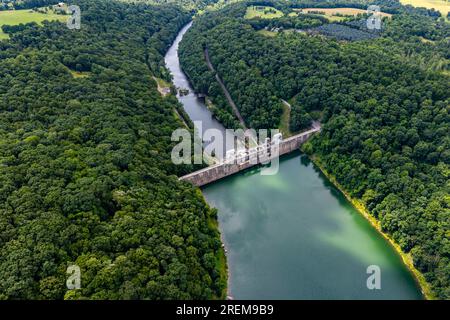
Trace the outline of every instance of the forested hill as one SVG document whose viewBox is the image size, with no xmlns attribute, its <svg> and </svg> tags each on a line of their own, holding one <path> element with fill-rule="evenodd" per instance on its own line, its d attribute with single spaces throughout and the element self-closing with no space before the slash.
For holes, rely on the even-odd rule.
<svg viewBox="0 0 450 320">
<path fill-rule="evenodd" d="M 191 17 L 175 6 L 137 6 L 106 0 L 71 1 L 82 9 L 81 30 L 70 30 L 62 23 L 52 22 L 40 27 L 34 24 L 8 29 L 12 40 L 0 42 L 0 299 L 70 299 L 79 298 L 102 299 L 204 299 L 222 296 L 225 280 L 220 278 L 215 262 L 221 248 L 219 233 L 214 227 L 215 211 L 208 209 L 200 192 L 186 184 L 178 182 L 176 175 L 186 172 L 171 163 L 170 154 L 173 144 L 170 139 L 173 130 L 183 125 L 173 112 L 178 103 L 174 96 L 162 98 L 151 75 L 164 76 L 163 55 L 178 31 Z M 81 267 L 81 290 L 66 291 L 66 268 L 73 263 Z"/>
<path fill-rule="evenodd" d="M 219 0 L 119 0 L 121 1 L 133 3 L 137 3 L 158 4 L 158 5 L 165 4 L 175 4 L 184 8 L 184 9 L 191 10 L 195 11 L 203 9 L 207 6 L 213 4 L 217 3 Z"/>
<path fill-rule="evenodd" d="M 207 47 L 213 65 L 221 76 L 247 123 L 254 127 L 272 128 L 280 126 L 281 98 L 291 101 L 290 130 L 295 131 L 308 127 L 313 119 L 320 120 L 323 124 L 321 133 L 304 146 L 306 151 L 314 156 L 351 196 L 361 201 L 372 215 L 381 223 L 382 230 L 391 236 L 405 252 L 411 254 L 414 264 L 423 274 L 438 298 L 450 298 L 450 109 L 449 43 L 450 25 L 423 11 L 399 10 L 390 18 L 385 19 L 383 29 L 372 38 L 343 41 L 336 37 L 305 31 L 318 25 L 331 25 L 325 20 L 309 14 L 288 15 L 293 10 L 285 3 L 265 1 L 265 5 L 272 5 L 285 15 L 279 18 L 246 18 L 246 7 L 255 3 L 231 5 L 222 10 L 197 18 L 180 45 L 181 63 L 197 90 L 208 95 L 219 110 L 218 116 L 226 120 L 230 112 L 212 74 L 206 66 L 203 51 Z M 341 22 L 342 29 L 351 32 L 353 28 Z"/>
</svg>

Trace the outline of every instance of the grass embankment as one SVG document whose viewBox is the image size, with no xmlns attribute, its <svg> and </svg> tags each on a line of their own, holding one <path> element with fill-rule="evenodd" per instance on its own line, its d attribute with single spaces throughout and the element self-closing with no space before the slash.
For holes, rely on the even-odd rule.
<svg viewBox="0 0 450 320">
<path fill-rule="evenodd" d="M 244 18 L 247 19 L 259 18 L 266 19 L 270 19 L 279 18 L 283 16 L 285 14 L 279 10 L 273 7 L 267 6 L 249 6 L 251 7 L 247 7 L 246 13 Z"/>
<path fill-rule="evenodd" d="M 290 121 L 290 114 L 291 110 L 290 110 L 289 106 L 284 103 L 282 103 L 283 112 L 281 118 L 280 122 L 279 129 L 283 136 L 283 138 L 286 138 L 291 136 L 292 134 L 290 130 L 290 125 L 289 127 Z"/>
<path fill-rule="evenodd" d="M 412 257 L 409 253 L 405 253 L 401 248 L 394 240 L 391 236 L 382 231 L 381 224 L 376 218 L 371 215 L 362 200 L 352 197 L 339 183 L 333 175 L 328 172 L 318 156 L 314 155 L 309 157 L 312 161 L 321 171 L 347 199 L 362 216 L 366 218 L 369 222 L 392 246 L 401 257 L 404 263 L 412 274 L 422 290 L 423 297 L 428 300 L 434 300 L 436 298 L 429 285 L 420 271 L 415 268 Z"/>
<path fill-rule="evenodd" d="M 54 11 L 49 11 L 48 13 L 44 13 L 36 12 L 32 10 L 27 9 L 25 10 L 12 10 L 0 11 L 0 40 L 9 38 L 9 36 L 2 31 L 1 28 L 4 25 L 15 25 L 24 24 L 28 23 L 35 22 L 39 24 L 46 20 L 51 21 L 59 21 L 63 22 L 67 20 L 67 16 L 54 13 Z"/>
</svg>

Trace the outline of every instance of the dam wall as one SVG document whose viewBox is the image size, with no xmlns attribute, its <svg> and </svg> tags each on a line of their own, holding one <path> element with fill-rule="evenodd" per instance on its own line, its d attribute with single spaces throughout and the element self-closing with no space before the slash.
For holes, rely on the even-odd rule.
<svg viewBox="0 0 450 320">
<path fill-rule="evenodd" d="M 301 144 L 308 140 L 315 132 L 320 131 L 320 128 L 315 128 L 307 131 L 277 142 L 267 142 L 267 143 L 241 152 L 231 158 L 227 157 L 224 161 L 181 177 L 178 179 L 180 180 L 189 182 L 196 186 L 203 186 L 223 178 L 260 164 L 266 164 L 274 158 L 298 150 Z"/>
</svg>

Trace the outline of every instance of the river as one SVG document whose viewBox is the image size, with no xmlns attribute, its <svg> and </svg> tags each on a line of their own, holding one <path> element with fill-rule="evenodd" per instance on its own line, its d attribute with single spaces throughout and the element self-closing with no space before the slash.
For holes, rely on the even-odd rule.
<svg viewBox="0 0 450 320">
<path fill-rule="evenodd" d="M 297 152 L 281 158 L 279 171 L 275 176 L 260 175 L 260 168 L 255 168 L 218 181 L 203 188 L 202 192 L 210 205 L 218 209 L 219 226 L 227 251 L 227 260 L 229 271 L 228 292 L 236 299 L 421 299 L 422 295 L 414 279 L 393 248 L 352 206 L 345 198 L 311 162 L 307 157 Z M 189 95 L 177 97 L 193 121 L 202 121 L 202 129 L 215 128 L 223 132 L 225 128 L 213 117 L 202 101 L 196 97 L 180 67 L 177 54 L 178 45 L 186 31 L 191 27 L 191 23 L 181 30 L 165 58 L 167 68 L 172 72 L 174 86 L 190 89 Z M 381 289 L 367 289 L 367 267 L 377 265 L 381 271 Z"/>
<path fill-rule="evenodd" d="M 182 28 L 174 41 L 173 45 L 169 49 L 165 57 L 165 62 L 166 66 L 170 71 L 173 77 L 173 84 L 178 88 L 185 88 L 189 90 L 188 95 L 183 95 L 177 94 L 177 98 L 183 105 L 186 112 L 195 125 L 197 132 L 203 132 L 208 129 L 215 129 L 222 132 L 226 144 L 221 155 L 225 155 L 227 150 L 233 149 L 234 137 L 231 133 L 227 132 L 225 127 L 217 120 L 207 108 L 202 98 L 198 98 L 191 86 L 186 76 L 181 69 L 178 57 L 178 45 L 186 31 L 191 27 L 192 22 Z M 208 143 L 204 143 L 205 148 Z M 216 155 L 219 158 L 223 158 L 218 155 Z M 199 126 L 201 123 L 201 129 Z"/>
</svg>

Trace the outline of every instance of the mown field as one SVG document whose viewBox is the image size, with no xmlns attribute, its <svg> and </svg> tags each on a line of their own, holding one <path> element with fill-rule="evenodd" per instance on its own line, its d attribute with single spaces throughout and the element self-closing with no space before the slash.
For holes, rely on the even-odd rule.
<svg viewBox="0 0 450 320">
<path fill-rule="evenodd" d="M 35 22 L 39 24 L 46 20 L 50 21 L 55 20 L 62 21 L 66 21 L 67 16 L 55 14 L 54 12 L 45 13 L 39 13 L 28 9 L 26 10 L 14 10 L 0 11 L 0 35 L 0 39 L 4 39 L 8 38 L 8 35 L 4 33 L 1 29 L 2 25 L 17 25 L 22 23 L 24 24 L 28 23 Z"/>
<path fill-rule="evenodd" d="M 303 9 L 295 9 L 296 12 L 311 13 L 315 13 L 324 16 L 332 22 L 343 20 L 345 16 L 355 16 L 359 14 L 363 14 L 367 13 L 367 10 L 360 9 L 356 8 L 305 8 Z M 380 12 L 381 16 L 385 17 L 385 16 L 389 17 L 393 16 L 391 14 Z"/>
<path fill-rule="evenodd" d="M 283 16 L 284 14 L 279 10 L 272 7 L 266 6 L 251 6 L 247 8 L 245 16 L 246 19 L 259 18 L 268 19 L 279 18 Z"/>
</svg>

